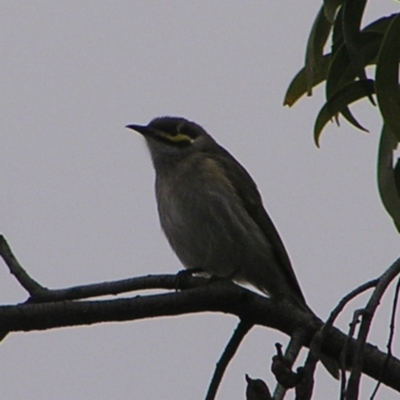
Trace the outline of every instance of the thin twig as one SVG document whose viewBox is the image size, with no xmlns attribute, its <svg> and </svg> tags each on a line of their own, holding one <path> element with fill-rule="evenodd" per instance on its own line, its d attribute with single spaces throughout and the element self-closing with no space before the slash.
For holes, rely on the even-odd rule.
<svg viewBox="0 0 400 400">
<path fill-rule="evenodd" d="M 21 285 L 29 294 L 31 297 L 35 297 L 39 293 L 47 291 L 47 289 L 41 285 L 27 274 L 27 273 L 18 261 L 14 255 L 11 249 L 3 235 L 0 235 L 0 255 L 3 259 L 7 266 L 11 274 L 14 275 L 17 280 Z"/>
<path fill-rule="evenodd" d="M 113 281 L 77 286 L 63 289 L 54 289 L 41 293 L 30 301 L 39 303 L 69 300 L 77 300 L 110 295 L 115 295 L 130 292 L 144 290 L 158 289 L 175 290 L 177 282 L 176 275 L 150 275 Z M 200 277 L 193 277 L 189 275 L 179 277 L 179 289 L 187 289 L 201 286 L 210 281 L 206 278 Z"/>
<path fill-rule="evenodd" d="M 354 354 L 351 373 L 349 379 L 346 396 L 347 400 L 356 400 L 358 397 L 360 380 L 362 371 L 364 350 L 365 345 L 373 317 L 382 297 L 391 281 L 400 273 L 400 259 L 397 259 L 392 265 L 380 278 L 378 283 L 371 297 L 363 314 L 361 325 L 358 333 L 356 349 Z"/>
<path fill-rule="evenodd" d="M 301 396 L 297 395 L 295 400 L 310 400 L 312 396 L 314 384 L 314 376 L 316 368 L 317 363 L 320 357 L 320 352 L 323 339 L 323 327 L 314 335 L 306 361 L 304 365 L 304 374 L 302 378 L 308 385 L 304 385 L 305 389 L 302 393 Z"/>
<path fill-rule="evenodd" d="M 390 333 L 388 342 L 387 347 L 388 353 L 388 357 L 389 359 L 392 355 L 392 347 L 394 336 L 395 330 L 395 326 L 396 314 L 399 296 L 400 286 L 400 279 L 399 279 L 396 286 L 394 299 L 393 302 L 391 318 L 390 329 Z"/>
<path fill-rule="evenodd" d="M 382 379 L 386 371 L 389 361 L 392 356 L 392 347 L 394 336 L 395 330 L 395 326 L 396 314 L 399 296 L 400 286 L 400 279 L 399 279 L 396 286 L 394 299 L 393 301 L 391 317 L 390 326 L 390 332 L 388 341 L 387 346 L 387 355 L 382 369 L 381 376 L 378 380 L 370 398 L 371 400 L 375 400 L 374 399 L 382 382 Z"/>
<path fill-rule="evenodd" d="M 292 335 L 288 345 L 286 349 L 284 357 L 289 367 L 292 367 L 301 349 L 305 342 L 306 335 L 304 329 L 297 329 Z M 274 391 L 273 398 L 275 400 L 281 400 L 284 398 L 287 388 L 282 385 L 278 383 Z"/>
<path fill-rule="evenodd" d="M 48 289 L 30 277 L 18 261 L 3 235 L 0 235 L 0 256 L 5 262 L 11 274 L 13 274 L 21 285 L 30 295 L 28 302 L 42 303 L 71 300 L 77 300 L 110 295 L 115 295 L 128 292 L 153 289 L 176 289 L 177 281 L 176 275 L 153 275 L 131 278 L 108 282 L 104 282 L 59 289 Z M 198 287 L 210 280 L 202 277 L 193 277 L 190 275 L 180 276 L 179 283 L 179 289 L 184 289 Z"/>
<path fill-rule="evenodd" d="M 340 313 L 344 308 L 348 302 L 349 302 L 354 298 L 367 290 L 374 287 L 379 283 L 379 279 L 374 279 L 361 285 L 344 296 L 332 312 L 326 322 L 321 329 L 325 333 L 329 328 L 333 326 L 333 324 Z"/>
<path fill-rule="evenodd" d="M 325 338 L 327 333 L 332 327 L 336 319 L 345 307 L 351 300 L 372 287 L 376 286 L 378 279 L 374 279 L 361 285 L 344 296 L 330 314 L 330 315 L 324 324 L 316 333 L 312 341 L 304 367 L 304 379 L 312 383 L 316 368 L 316 365 L 320 358 L 322 344 Z M 311 398 L 313 386 L 311 386 L 307 395 L 309 399 Z M 344 373 L 344 364 L 341 369 Z M 305 394 L 304 399 L 307 398 Z"/>
<path fill-rule="evenodd" d="M 47 289 L 30 277 L 18 261 L 14 255 L 4 236 L 0 234 L 0 257 L 2 257 L 10 272 L 27 292 L 30 296 L 32 298 L 39 294 L 47 291 Z M 0 341 L 1 343 L 10 332 L 5 331 L 0 331 Z"/>
<path fill-rule="evenodd" d="M 346 396 L 346 388 L 347 384 L 346 367 L 345 369 L 346 363 L 347 353 L 348 347 L 350 340 L 352 340 L 357 326 L 360 322 L 360 316 L 366 311 L 363 309 L 358 309 L 354 311 L 352 320 L 349 325 L 349 330 L 347 335 L 342 349 L 340 353 L 340 358 L 339 358 L 341 369 L 341 377 L 340 396 L 340 400 L 345 400 Z"/>
<path fill-rule="evenodd" d="M 222 379 L 224 373 L 229 363 L 235 354 L 240 344 L 253 325 L 253 323 L 246 320 L 240 320 L 240 321 L 218 362 L 217 362 L 216 366 L 205 400 L 214 400 L 218 389 Z"/>
</svg>

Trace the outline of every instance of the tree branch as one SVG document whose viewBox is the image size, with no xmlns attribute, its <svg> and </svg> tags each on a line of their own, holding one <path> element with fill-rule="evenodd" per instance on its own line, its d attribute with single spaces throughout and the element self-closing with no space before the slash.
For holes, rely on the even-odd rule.
<svg viewBox="0 0 400 400">
<path fill-rule="evenodd" d="M 322 322 L 315 316 L 295 308 L 288 302 L 265 298 L 229 282 L 220 281 L 210 283 L 207 279 L 185 275 L 179 281 L 179 289 L 187 289 L 179 293 L 161 294 L 111 300 L 85 301 L 70 301 L 91 297 L 108 295 L 137 290 L 154 289 L 176 289 L 177 284 L 176 275 L 149 276 L 55 290 L 48 290 L 30 277 L 19 263 L 2 235 L 0 235 L 0 254 L 11 272 L 31 296 L 25 304 L 10 306 L 0 306 L 0 341 L 8 332 L 42 330 L 71 326 L 87 325 L 104 322 L 134 320 L 202 312 L 220 312 L 234 315 L 252 325 L 256 324 L 272 328 L 291 336 L 301 327 L 304 332 L 304 345 L 308 347 L 314 335 L 322 327 Z M 334 358 L 347 346 L 345 365 L 352 365 L 354 355 L 363 356 L 362 371 L 374 379 L 378 380 L 400 392 L 400 361 L 381 352 L 371 345 L 364 345 L 371 320 L 364 318 L 357 342 L 333 327 L 327 332 L 321 348 L 322 353 Z M 369 314 L 375 310 L 387 286 L 400 269 L 400 259 L 381 277 L 367 308 Z M 328 323 L 332 322 L 346 301 L 340 304 Z M 386 368 L 386 375 L 382 377 L 382 368 Z M 370 282 L 361 289 L 371 286 Z M 360 346 L 360 337 L 363 342 Z"/>
<path fill-rule="evenodd" d="M 302 328 L 298 328 L 293 333 L 283 356 L 282 351 L 282 345 L 278 343 L 276 345 L 278 355 L 273 357 L 273 361 L 272 370 L 278 382 L 273 395 L 274 400 L 282 400 L 284 397 L 288 388 L 292 388 L 299 382 L 299 374 L 292 372 L 292 367 L 303 345 L 305 338 L 305 333 Z"/>
<path fill-rule="evenodd" d="M 110 295 L 114 295 L 136 291 L 156 289 L 164 289 L 168 290 L 181 289 L 188 289 L 204 285 L 209 283 L 208 278 L 198 277 L 192 277 L 189 275 L 183 275 L 179 277 L 179 283 L 176 275 L 168 275 L 150 275 L 113 281 L 76 286 L 68 288 L 56 289 L 50 289 L 45 292 L 40 293 L 28 301 L 38 303 L 85 299 Z"/>
<path fill-rule="evenodd" d="M 373 317 L 382 297 L 391 281 L 400 273 L 400 259 L 397 259 L 392 265 L 380 278 L 378 283 L 362 315 L 362 320 L 358 335 L 356 349 L 354 354 L 352 371 L 350 375 L 346 393 L 346 399 L 354 399 L 358 398 L 359 385 L 362 369 L 364 354 L 364 348 Z"/>
<path fill-rule="evenodd" d="M 214 400 L 220 383 L 222 379 L 224 373 L 229 363 L 235 354 L 240 344 L 246 335 L 250 330 L 252 328 L 253 324 L 245 320 L 241 320 L 238 325 L 226 347 L 220 359 L 217 363 L 205 400 Z"/>
<path fill-rule="evenodd" d="M 39 304 L 30 303 L 13 306 L 0 306 L 0 331 L 24 331 L 43 330 L 70 326 L 89 325 L 97 323 L 146 319 L 156 317 L 205 312 L 219 312 L 234 315 L 242 319 L 246 319 L 256 324 L 272 328 L 291 336 L 300 325 L 305 330 L 305 346 L 309 346 L 313 336 L 321 326 L 322 322 L 317 318 L 300 310 L 294 309 L 292 305 L 283 301 L 275 301 L 256 294 L 229 282 L 220 281 L 180 292 L 119 299 L 96 301 L 68 301 Z M 375 379 L 379 379 L 386 359 L 386 354 L 380 351 L 374 346 L 367 344 L 364 350 L 363 372 Z M 347 336 L 338 330 L 333 328 L 328 332 L 321 351 L 334 359 L 340 353 Z M 383 378 L 382 383 L 400 392 L 400 361 L 393 357 L 388 361 L 387 372 Z M 351 340 L 348 347 L 347 357 L 350 364 L 354 353 L 356 342 Z M 188 277 L 189 281 L 197 278 Z"/>
<path fill-rule="evenodd" d="M 387 346 L 386 345 L 387 350 L 387 354 L 383 368 L 381 374 L 381 376 L 376 385 L 371 395 L 370 400 L 374 400 L 379 389 L 381 382 L 382 378 L 386 372 L 389 359 L 393 356 L 392 350 L 392 346 L 395 332 L 395 324 L 397 307 L 399 298 L 400 284 L 400 279 L 398 279 L 396 286 L 394 299 L 393 300 L 392 311 L 390 325 L 390 331 Z"/>
<path fill-rule="evenodd" d="M 11 274 L 15 276 L 16 279 L 21 285 L 29 294 L 32 297 L 39 293 L 48 290 L 41 285 L 36 281 L 30 277 L 27 273 L 22 267 L 14 255 L 11 249 L 3 235 L 0 235 L 0 255 L 5 262 Z"/>
</svg>

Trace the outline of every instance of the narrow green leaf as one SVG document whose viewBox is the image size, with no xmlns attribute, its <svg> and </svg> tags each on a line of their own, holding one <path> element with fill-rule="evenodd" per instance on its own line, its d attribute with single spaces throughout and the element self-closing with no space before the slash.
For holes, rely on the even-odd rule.
<svg viewBox="0 0 400 400">
<path fill-rule="evenodd" d="M 355 81 L 348 84 L 335 93 L 324 105 L 317 116 L 314 128 L 314 139 L 317 146 L 319 147 L 319 139 L 322 131 L 326 124 L 338 113 L 345 109 L 350 104 L 364 97 L 366 97 L 374 93 L 374 81 L 369 79 L 364 81 Z"/>
<path fill-rule="evenodd" d="M 343 43 L 343 5 L 339 10 L 335 19 L 332 30 L 332 37 L 331 54 L 334 56 L 337 50 Z"/>
<path fill-rule="evenodd" d="M 379 107 L 385 123 L 398 140 L 400 141 L 400 108 L 399 85 L 399 69 L 400 47 L 400 14 L 397 14 L 390 24 L 387 30 L 383 40 L 378 58 L 376 70 L 376 90 Z"/>
<path fill-rule="evenodd" d="M 357 75 L 361 79 L 366 79 L 365 72 L 363 66 L 362 60 L 360 60 L 359 47 L 359 38 L 361 22 L 366 4 L 366 0 L 347 0 L 343 6 L 343 26 L 342 24 L 344 40 L 349 56 Z"/>
<path fill-rule="evenodd" d="M 378 187 L 381 199 L 384 206 L 387 211 L 392 218 L 397 229 L 400 233 L 400 201 L 398 181 L 396 182 L 395 172 L 393 169 L 393 152 L 396 148 L 398 144 L 394 136 L 387 126 L 384 125 L 382 130 L 378 153 L 377 168 L 377 175 Z"/>
<path fill-rule="evenodd" d="M 336 12 L 337 10 L 342 4 L 345 0 L 324 0 L 324 12 L 327 19 L 332 25 L 335 20 Z"/>
<path fill-rule="evenodd" d="M 342 45 L 336 52 L 336 53 L 332 60 L 326 80 L 326 97 L 328 101 L 337 91 L 350 82 L 354 81 L 356 78 L 356 74 L 350 60 L 346 46 Z M 383 35 L 372 32 L 362 32 L 360 36 L 360 52 L 365 63 L 369 65 L 375 62 L 383 39 Z M 348 107 L 347 107 L 340 112 L 348 122 L 360 130 L 367 131 L 354 117 Z"/>
<path fill-rule="evenodd" d="M 342 45 L 336 52 L 336 53 L 332 60 L 326 80 L 326 98 L 328 100 L 339 90 L 347 84 L 355 80 L 356 76 L 353 66 L 351 63 L 346 46 Z M 359 39 L 360 47 L 360 52 L 365 63 L 369 65 L 375 62 L 384 35 L 372 32 L 362 32 Z M 351 113 L 348 107 L 347 107 L 340 112 L 348 122 L 360 130 L 367 131 L 355 118 Z"/>
<path fill-rule="evenodd" d="M 291 82 L 289 86 L 285 95 L 284 101 L 284 105 L 291 106 L 305 94 L 308 92 L 308 84 L 306 75 L 306 71 L 305 67 L 298 72 Z M 313 75 L 312 87 L 316 86 L 326 79 L 327 73 L 330 63 L 330 55 L 325 55 L 322 59 Z"/>
<path fill-rule="evenodd" d="M 397 195 L 398 195 L 400 199 L 400 158 L 398 158 L 396 162 L 396 164 L 394 168 L 394 179 L 397 191 Z"/>
<path fill-rule="evenodd" d="M 359 123 L 353 115 L 348 107 L 347 107 L 340 112 L 340 113 L 350 124 L 364 132 L 369 132 L 366 128 Z"/>
<path fill-rule="evenodd" d="M 347 0 L 343 6 L 343 30 L 344 42 L 347 49 L 348 55 L 357 77 L 361 80 L 366 80 L 367 76 L 364 68 L 365 64 L 362 53 L 360 50 L 361 46 L 360 39 L 360 29 L 362 17 L 365 10 L 366 2 L 368 0 Z M 372 96 L 369 97 L 371 103 L 375 105 Z"/>
<path fill-rule="evenodd" d="M 336 52 L 331 61 L 331 64 L 327 75 L 326 92 L 327 100 L 339 89 L 356 78 L 356 74 L 350 60 L 346 45 L 342 45 Z M 361 34 L 359 39 L 360 47 L 359 51 L 366 66 L 372 64 L 376 60 L 382 41 L 383 37 L 381 34 L 370 32 L 366 32 Z"/>
<path fill-rule="evenodd" d="M 322 62 L 323 56 L 323 50 L 331 30 L 331 25 L 325 17 L 323 5 L 318 13 L 311 30 L 307 44 L 305 62 L 305 66 L 307 82 L 307 89 L 308 95 L 312 95 L 312 90 L 314 79 L 314 75 Z"/>
<path fill-rule="evenodd" d="M 379 19 L 374 21 L 365 27 L 362 31 L 363 32 L 373 32 L 378 33 L 383 35 L 385 34 L 388 27 L 393 20 L 397 15 L 398 14 L 394 14 L 392 15 L 387 17 L 383 17 Z"/>
</svg>

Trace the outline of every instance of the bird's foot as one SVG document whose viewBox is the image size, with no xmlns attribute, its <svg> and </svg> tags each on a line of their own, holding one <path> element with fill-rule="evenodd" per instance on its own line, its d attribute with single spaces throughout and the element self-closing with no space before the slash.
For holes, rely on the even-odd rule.
<svg viewBox="0 0 400 400">
<path fill-rule="evenodd" d="M 190 277 L 194 275 L 193 274 L 204 272 L 201 268 L 195 268 L 191 269 L 186 269 L 178 271 L 175 278 L 175 290 L 177 291 L 182 289 L 183 283 L 186 277 Z"/>
</svg>

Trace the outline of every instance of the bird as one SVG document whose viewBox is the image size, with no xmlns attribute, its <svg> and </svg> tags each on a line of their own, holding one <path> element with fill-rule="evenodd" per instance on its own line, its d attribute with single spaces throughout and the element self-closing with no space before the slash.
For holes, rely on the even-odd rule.
<svg viewBox="0 0 400 400">
<path fill-rule="evenodd" d="M 156 174 L 155 188 L 158 212 L 161 226 L 169 243 L 185 268 L 203 271 L 214 277 L 231 279 L 239 283 L 248 283 L 270 297 L 284 298 L 304 310 L 308 310 L 306 303 L 283 243 L 271 219 L 263 206 L 262 199 L 255 182 L 243 166 L 226 150 L 221 146 L 198 124 L 180 117 L 159 117 L 154 119 L 147 125 L 127 125 L 127 127 L 143 135 L 149 148 Z"/>
<path fill-rule="evenodd" d="M 261 196 L 256 184 L 247 170 L 200 125 L 181 117 L 164 116 L 153 119 L 146 125 L 131 124 L 126 127 L 139 133 L 145 138 L 155 170 L 155 190 L 159 217 L 162 229 L 170 245 L 185 268 L 194 271 L 202 271 L 215 278 L 228 279 L 241 284 L 249 284 L 271 298 L 288 301 L 292 305 L 305 312 L 315 315 L 308 306 L 296 277 L 288 254 L 275 226 L 264 207 Z"/>
</svg>

